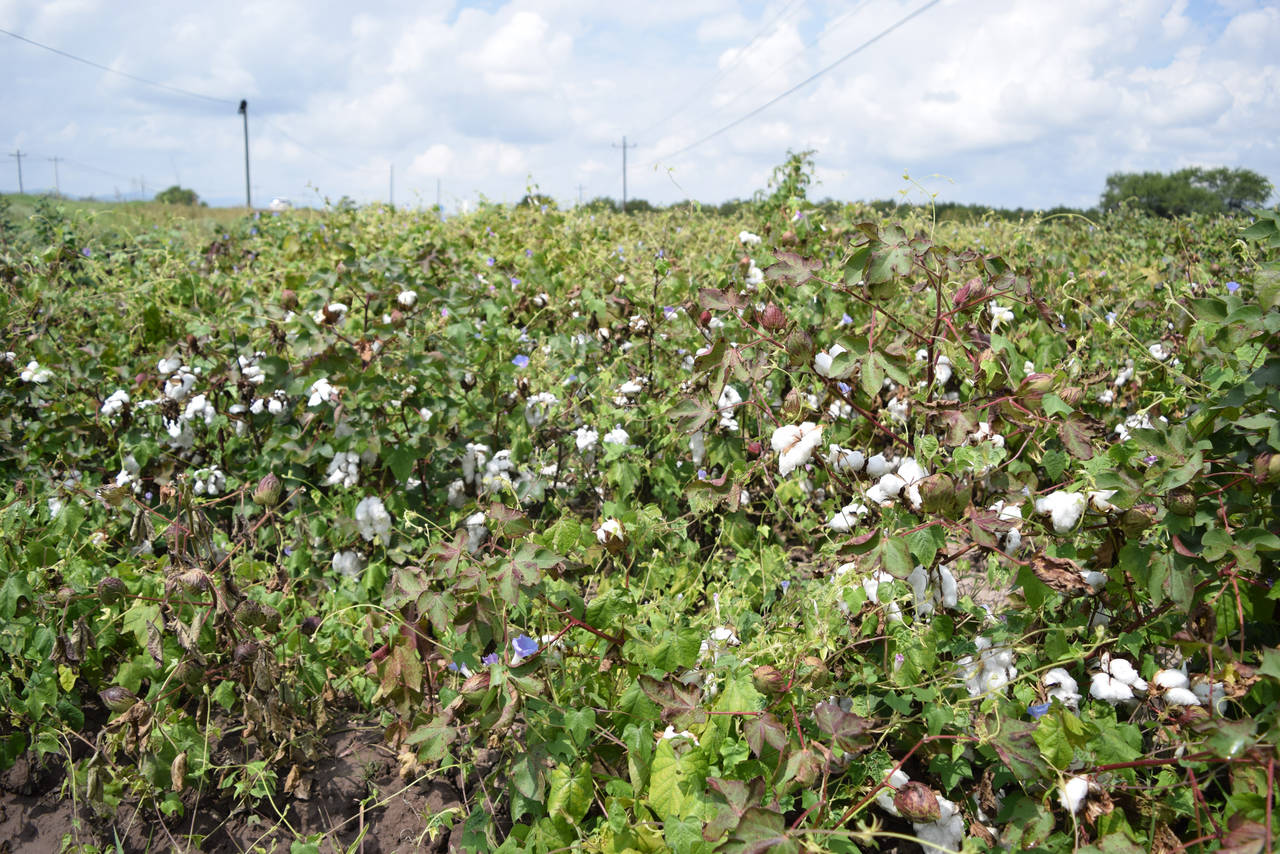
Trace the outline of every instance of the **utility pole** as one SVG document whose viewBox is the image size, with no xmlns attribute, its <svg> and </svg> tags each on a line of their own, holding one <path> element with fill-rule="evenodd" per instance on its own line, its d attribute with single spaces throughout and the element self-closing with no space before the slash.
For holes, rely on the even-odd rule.
<svg viewBox="0 0 1280 854">
<path fill-rule="evenodd" d="M 55 196 L 59 197 L 61 196 L 60 189 L 60 185 L 58 169 L 58 163 L 61 158 L 57 156 L 46 158 L 52 162 L 54 167 L 55 187 Z"/>
<path fill-rule="evenodd" d="M 17 163 L 19 184 L 19 190 L 20 194 L 25 194 L 22 172 L 21 162 L 24 155 L 19 149 L 8 155 L 17 159 Z"/>
<path fill-rule="evenodd" d="M 247 100 L 242 99 L 239 104 L 238 112 L 243 116 L 244 136 L 245 168 L 246 206 L 249 210 L 252 210 L 251 196 L 250 191 L 250 170 L 249 147 L 249 140 L 247 118 L 248 109 Z"/>
<path fill-rule="evenodd" d="M 628 147 L 638 147 L 634 144 L 628 146 L 625 134 L 622 138 L 622 142 L 621 147 L 614 143 L 613 148 L 622 148 L 622 211 L 625 215 L 626 210 L 627 194 L 627 187 L 626 183 L 627 175 L 627 168 L 626 164 Z"/>
</svg>

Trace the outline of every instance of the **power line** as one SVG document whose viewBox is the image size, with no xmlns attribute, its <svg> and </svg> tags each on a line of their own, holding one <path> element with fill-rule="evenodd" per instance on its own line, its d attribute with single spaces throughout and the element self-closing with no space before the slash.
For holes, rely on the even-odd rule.
<svg viewBox="0 0 1280 854">
<path fill-rule="evenodd" d="M 707 83 L 700 87 L 678 107 L 664 117 L 654 122 L 640 132 L 637 136 L 643 136 L 656 127 L 666 123 L 687 109 L 699 96 L 717 83 L 746 56 L 749 49 L 767 33 L 788 12 L 801 0 L 791 0 L 779 13 L 769 20 L 735 56 L 716 76 Z"/>
<path fill-rule="evenodd" d="M 741 117 L 711 133 L 673 152 L 661 155 L 657 159 L 674 157 L 684 153 L 712 139 L 754 117 L 785 98 L 806 86 L 899 28 L 911 20 L 938 4 L 942 0 L 931 0 L 908 14 L 827 66 L 773 98 L 764 104 Z"/>
<path fill-rule="evenodd" d="M 13 32 L 0 28 L 0 32 L 16 39 L 86 65 L 151 86 L 186 96 L 220 104 L 229 104 L 234 105 L 238 102 L 228 99 L 218 98 L 150 80 L 145 78 L 112 68 L 35 41 Z"/>
</svg>

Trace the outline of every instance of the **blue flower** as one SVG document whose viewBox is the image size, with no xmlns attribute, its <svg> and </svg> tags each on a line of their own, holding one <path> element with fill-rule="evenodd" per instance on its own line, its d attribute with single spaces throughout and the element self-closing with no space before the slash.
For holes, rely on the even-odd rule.
<svg viewBox="0 0 1280 854">
<path fill-rule="evenodd" d="M 499 663 L 500 659 L 497 653 L 491 653 L 482 657 L 482 663 L 487 666 L 492 666 Z"/>
<path fill-rule="evenodd" d="M 488 257 L 486 260 L 487 266 L 492 267 L 495 265 L 495 257 Z"/>
<path fill-rule="evenodd" d="M 1239 282 L 1234 281 L 1230 281 L 1225 284 L 1226 290 L 1230 293 L 1235 293 L 1241 287 Z"/>
<path fill-rule="evenodd" d="M 511 283 L 513 287 L 518 286 L 522 281 L 518 278 L 513 276 L 511 279 Z"/>
<path fill-rule="evenodd" d="M 853 320 L 849 314 L 843 312 L 842 318 L 839 325 L 848 325 L 852 324 Z"/>
<path fill-rule="evenodd" d="M 531 258 L 533 257 L 533 253 L 532 249 L 527 248 L 525 251 L 526 257 Z M 545 211 L 545 207 L 544 205 L 544 209 Z"/>
<path fill-rule="evenodd" d="M 512 641 L 512 646 L 514 651 L 519 658 L 527 658 L 535 654 L 539 648 L 537 641 L 524 634 L 521 634 Z"/>
<path fill-rule="evenodd" d="M 843 394 L 847 396 L 851 390 L 851 386 L 846 383 L 842 382 L 837 382 L 837 387 L 839 391 Z"/>
<path fill-rule="evenodd" d="M 530 361 L 529 356 L 522 354 L 518 354 L 511 359 L 512 364 L 519 368 L 527 367 Z"/>
<path fill-rule="evenodd" d="M 88 247 L 81 249 L 81 254 L 86 258 L 91 256 L 91 251 Z"/>
<path fill-rule="evenodd" d="M 781 580 L 780 585 L 785 595 L 792 583 L 790 579 L 786 579 L 782 581 Z"/>
<path fill-rule="evenodd" d="M 669 318 L 673 316 L 676 312 L 675 306 L 663 306 L 663 311 L 665 316 Z"/>
<path fill-rule="evenodd" d="M 1046 702 L 1042 703 L 1029 705 L 1027 710 L 1030 716 L 1034 719 L 1039 719 L 1048 712 L 1051 706 L 1051 702 Z"/>
</svg>

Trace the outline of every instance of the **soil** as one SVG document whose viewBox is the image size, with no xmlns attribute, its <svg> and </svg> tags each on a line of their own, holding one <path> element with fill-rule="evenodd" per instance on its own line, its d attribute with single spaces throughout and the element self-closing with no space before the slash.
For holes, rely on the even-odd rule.
<svg viewBox="0 0 1280 854">
<path fill-rule="evenodd" d="M 59 763 L 40 764 L 28 753 L 0 777 L 0 854 L 93 851 L 127 852 L 179 851 L 224 854 L 249 851 L 288 854 L 292 842 L 323 834 L 320 851 L 377 854 L 406 851 L 441 852 L 456 850 L 465 814 L 454 809 L 463 805 L 453 781 L 442 776 L 402 781 L 394 753 L 383 744 L 381 728 L 346 725 L 327 737 L 325 756 L 300 773 L 291 794 L 277 793 L 276 804 L 285 810 L 283 817 L 274 813 L 268 801 L 251 811 L 229 799 L 217 799 L 189 790 L 184 798 L 185 813 L 163 822 L 155 809 L 140 810 L 137 803 L 124 803 L 111 815 L 74 801 L 64 790 L 65 773 Z"/>
</svg>

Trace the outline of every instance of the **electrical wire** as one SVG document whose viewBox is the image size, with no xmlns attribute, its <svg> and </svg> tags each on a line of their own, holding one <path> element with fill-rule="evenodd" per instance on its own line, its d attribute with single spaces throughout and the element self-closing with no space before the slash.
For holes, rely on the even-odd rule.
<svg viewBox="0 0 1280 854">
<path fill-rule="evenodd" d="M 237 105 L 238 101 L 214 97 L 151 80 L 106 66 L 30 39 L 16 33 L 0 28 L 0 32 L 11 37 L 83 64 L 151 86 L 197 99 L 220 104 Z"/>
<path fill-rule="evenodd" d="M 666 123 L 686 110 L 701 95 L 725 77 L 727 73 L 740 63 L 751 47 L 773 28 L 775 24 L 802 0 L 791 0 L 782 10 L 768 21 L 735 56 L 714 78 L 694 91 L 692 95 L 673 111 L 646 127 L 636 137 L 642 137 L 655 128 Z"/>
<path fill-rule="evenodd" d="M 680 155 L 712 139 L 754 117 L 817 79 L 938 4 L 942 0 L 931 0 L 908 14 L 827 66 L 746 114 L 713 132 L 677 150 L 658 156 L 655 161 Z"/>
</svg>

